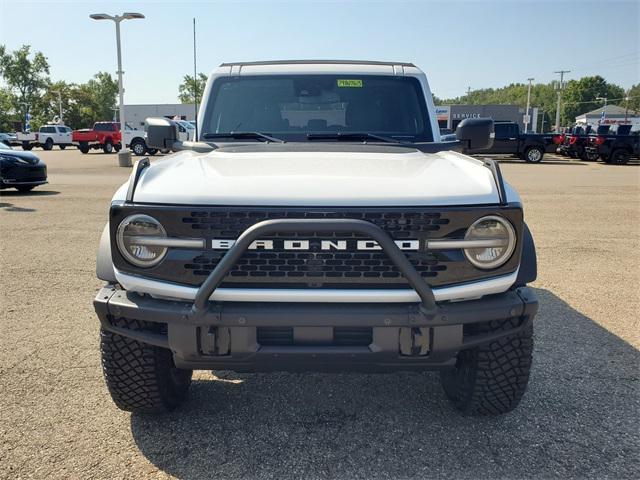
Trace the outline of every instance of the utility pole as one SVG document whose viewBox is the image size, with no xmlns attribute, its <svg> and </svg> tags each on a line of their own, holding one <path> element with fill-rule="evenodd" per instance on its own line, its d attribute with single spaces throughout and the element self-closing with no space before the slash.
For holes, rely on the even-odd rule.
<svg viewBox="0 0 640 480">
<path fill-rule="evenodd" d="M 524 133 L 526 134 L 528 131 L 528 126 L 530 122 L 529 109 L 530 111 L 530 98 L 532 82 L 535 78 L 527 78 L 528 82 L 529 82 L 528 86 L 527 101 L 526 111 L 524 121 Z"/>
<path fill-rule="evenodd" d="M 468 103 L 470 100 L 469 96 L 470 98 L 471 87 L 469 86 L 467 90 L 467 94 L 466 97 Z"/>
<path fill-rule="evenodd" d="M 560 130 L 560 117 L 561 97 L 561 93 L 565 85 L 563 79 L 565 73 L 570 73 L 570 70 L 560 70 L 553 73 L 560 74 L 560 81 L 557 87 L 557 106 L 556 110 L 555 131 L 558 134 Z"/>
</svg>

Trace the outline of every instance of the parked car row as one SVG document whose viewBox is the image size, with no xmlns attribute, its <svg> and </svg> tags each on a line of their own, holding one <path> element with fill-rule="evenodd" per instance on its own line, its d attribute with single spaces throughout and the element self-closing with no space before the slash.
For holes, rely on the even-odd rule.
<svg viewBox="0 0 640 480">
<path fill-rule="evenodd" d="M 122 147 L 122 136 L 119 122 L 104 121 L 95 123 L 91 129 L 72 130 L 65 125 L 53 124 L 44 125 L 36 132 L 19 132 L 14 135 L 4 133 L 0 134 L 0 142 L 10 146 L 15 145 L 22 146 L 23 150 L 29 151 L 35 147 L 39 147 L 45 150 L 51 150 L 56 146 L 63 150 L 68 146 L 76 146 L 84 155 L 91 150 L 101 150 L 106 153 L 118 152 Z M 154 155 L 159 151 L 153 148 L 149 148 L 146 142 L 146 135 L 144 131 L 132 129 L 127 126 L 124 133 L 124 143 L 136 156 L 149 155 Z M 180 140 L 193 140 L 195 136 L 195 127 L 191 122 L 183 121 L 178 121 L 178 136 Z"/>
<path fill-rule="evenodd" d="M 601 125 L 597 126 L 587 125 L 576 125 L 563 135 L 563 139 L 557 150 L 558 154 L 588 161 L 596 161 L 600 159 L 606 163 L 619 164 L 627 164 L 631 158 L 639 158 L 640 140 L 640 125 Z"/>
<path fill-rule="evenodd" d="M 586 148 L 587 155 L 592 158 L 599 158 L 606 163 L 617 164 L 627 164 L 631 158 L 640 159 L 640 125 L 614 125 L 604 134 L 594 135 L 589 137 L 589 142 Z"/>
</svg>

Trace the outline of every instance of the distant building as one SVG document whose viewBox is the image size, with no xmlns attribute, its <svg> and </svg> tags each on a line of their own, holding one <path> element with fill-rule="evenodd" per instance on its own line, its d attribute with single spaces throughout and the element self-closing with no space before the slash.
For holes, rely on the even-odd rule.
<svg viewBox="0 0 640 480">
<path fill-rule="evenodd" d="M 589 124 L 593 125 L 600 124 L 614 124 L 627 123 L 636 124 L 640 123 L 640 112 L 632 110 L 627 110 L 626 108 L 615 105 L 607 105 L 604 117 L 603 116 L 604 106 L 589 112 L 583 113 L 575 118 L 576 123 L 581 124 Z"/>
<path fill-rule="evenodd" d="M 195 120 L 195 104 L 140 104 L 129 105 L 124 105 L 125 112 L 124 113 L 126 123 L 136 129 L 141 129 L 144 127 L 145 119 L 149 117 L 165 117 L 171 119 L 177 117 L 183 120 Z"/>
<path fill-rule="evenodd" d="M 436 107 L 436 114 L 440 128 L 454 130 L 461 121 L 467 118 L 491 118 L 495 121 L 508 121 L 518 123 L 523 130 L 524 122 L 525 108 L 515 105 L 442 105 Z M 530 115 L 529 132 L 537 132 L 538 121 L 538 107 L 530 107 Z"/>
</svg>

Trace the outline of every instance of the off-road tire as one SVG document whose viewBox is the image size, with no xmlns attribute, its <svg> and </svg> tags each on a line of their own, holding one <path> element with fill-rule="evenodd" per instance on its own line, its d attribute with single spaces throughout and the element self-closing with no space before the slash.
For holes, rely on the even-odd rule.
<svg viewBox="0 0 640 480">
<path fill-rule="evenodd" d="M 629 162 L 631 155 L 627 150 L 618 148 L 612 151 L 609 159 L 609 163 L 616 165 L 621 165 L 626 164 Z"/>
<path fill-rule="evenodd" d="M 192 371 L 176 368 L 170 350 L 150 345 L 101 329 L 101 352 L 103 372 L 108 389 L 114 402 L 122 410 L 139 413 L 161 413 L 173 410 L 186 400 L 191 381 Z M 115 324 L 130 329 L 140 330 L 147 325 L 143 322 L 132 320 L 118 319 Z"/>
<path fill-rule="evenodd" d="M 47 138 L 47 139 L 43 145 L 42 146 L 43 150 L 49 151 L 53 149 L 54 144 L 53 140 L 51 138 Z"/>
<path fill-rule="evenodd" d="M 532 363 L 533 337 L 533 326 L 529 325 L 525 330 L 478 347 L 459 352 L 455 368 L 441 372 L 441 383 L 446 395 L 457 410 L 466 415 L 479 416 L 496 415 L 509 412 L 517 406 L 526 390 Z M 519 320 L 514 318 L 504 321 L 495 321 L 477 325 L 472 333 L 475 335 L 493 333 L 505 329 L 511 329 L 519 325 Z"/>
<path fill-rule="evenodd" d="M 106 140 L 106 141 L 103 146 L 103 152 L 106 154 L 111 154 L 113 151 L 113 144 L 111 140 Z"/>
<path fill-rule="evenodd" d="M 539 163 L 542 161 L 545 152 L 543 148 L 536 146 L 531 146 L 533 147 L 528 147 L 525 151 L 523 156 L 525 161 L 529 163 Z"/>
<path fill-rule="evenodd" d="M 86 154 L 88 153 L 90 149 L 89 145 L 85 142 L 81 142 L 78 147 L 82 154 Z"/>
</svg>

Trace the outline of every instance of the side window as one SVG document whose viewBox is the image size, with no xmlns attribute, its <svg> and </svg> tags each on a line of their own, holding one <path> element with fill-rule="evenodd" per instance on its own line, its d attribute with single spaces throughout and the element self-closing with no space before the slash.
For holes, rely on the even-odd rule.
<svg viewBox="0 0 640 480">
<path fill-rule="evenodd" d="M 496 123 L 494 126 L 495 136 L 496 139 L 505 139 L 509 138 L 509 125 L 505 124 Z"/>
</svg>

